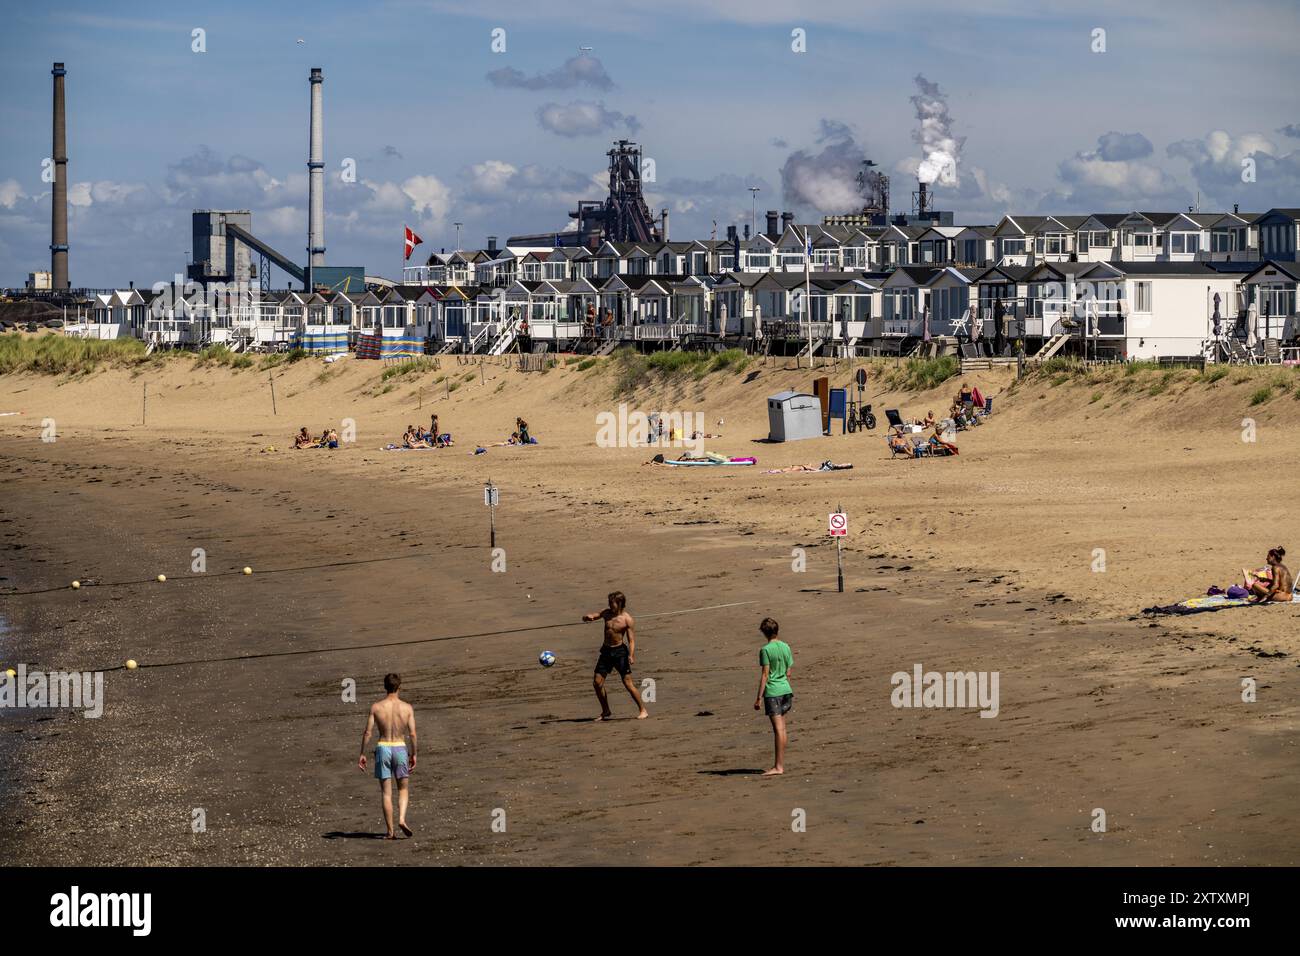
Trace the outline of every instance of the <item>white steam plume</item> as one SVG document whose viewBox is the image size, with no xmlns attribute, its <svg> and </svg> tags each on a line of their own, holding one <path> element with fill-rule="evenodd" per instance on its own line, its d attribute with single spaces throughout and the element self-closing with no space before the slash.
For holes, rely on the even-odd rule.
<svg viewBox="0 0 1300 956">
<path fill-rule="evenodd" d="M 914 78 L 919 92 L 911 97 L 919 125 L 912 138 L 922 149 L 924 154 L 918 165 L 917 176 L 922 183 L 931 184 L 937 181 L 945 185 L 959 185 L 957 165 L 965 139 L 953 136 L 947 100 L 936 83 L 931 82 L 919 73 Z"/>
</svg>

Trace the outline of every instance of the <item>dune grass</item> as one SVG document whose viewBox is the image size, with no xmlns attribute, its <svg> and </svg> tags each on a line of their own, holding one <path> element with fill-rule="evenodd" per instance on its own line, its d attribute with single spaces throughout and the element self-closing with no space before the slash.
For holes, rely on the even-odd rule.
<svg viewBox="0 0 1300 956">
<path fill-rule="evenodd" d="M 634 391 L 643 385 L 674 382 L 686 379 L 700 380 L 711 373 L 742 372 L 753 360 L 742 349 L 730 349 L 720 352 L 670 350 L 641 354 L 628 346 L 613 352 L 610 363 L 615 373 L 615 393 L 620 395 Z M 577 366 L 580 370 L 590 366 L 585 362 Z"/>
<path fill-rule="evenodd" d="M 417 357 L 389 366 L 383 370 L 381 377 L 383 381 L 412 374 L 417 374 L 438 369 L 440 364 L 434 359 L 426 357 Z"/>
<path fill-rule="evenodd" d="M 910 358 L 902 365 L 886 372 L 884 376 L 885 383 L 890 389 L 912 391 L 922 391 L 932 389 L 961 373 L 961 361 L 955 356 L 941 356 L 936 358 Z"/>
<path fill-rule="evenodd" d="M 60 335 L 27 336 L 11 333 L 0 336 L 0 374 L 15 372 L 32 372 L 44 374 L 86 374 L 98 368 L 110 366 L 133 367 L 151 362 L 144 344 L 134 339 L 119 339 L 103 340 L 72 338 Z"/>
<path fill-rule="evenodd" d="M 195 367 L 203 367 L 212 366 L 239 369 L 250 368 L 256 363 L 251 355 L 232 351 L 229 347 L 223 344 L 209 346 L 193 354 Z"/>
</svg>

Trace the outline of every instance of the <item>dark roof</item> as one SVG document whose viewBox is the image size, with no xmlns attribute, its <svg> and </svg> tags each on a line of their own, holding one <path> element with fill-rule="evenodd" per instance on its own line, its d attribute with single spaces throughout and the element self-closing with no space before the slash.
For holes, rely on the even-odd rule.
<svg viewBox="0 0 1300 956">
<path fill-rule="evenodd" d="M 1117 213 L 1093 213 L 1084 219 L 1090 218 L 1094 219 L 1102 223 L 1108 228 L 1116 228 L 1127 216 L 1127 214 Z"/>
<path fill-rule="evenodd" d="M 1279 214 L 1286 216 L 1294 220 L 1300 220 L 1300 209 L 1294 208 L 1273 208 L 1257 217 L 1254 221 L 1258 221 L 1270 215 Z"/>
<path fill-rule="evenodd" d="M 1209 276 L 1219 274 L 1219 270 L 1204 262 L 1135 262 L 1113 261 L 1105 264 L 1125 274 L 1134 275 L 1166 275 Z"/>
<path fill-rule="evenodd" d="M 1270 260 L 1262 263 L 1254 263 L 1255 267 L 1247 278 L 1253 277 L 1255 273 L 1268 269 L 1275 269 L 1295 281 L 1300 281 L 1300 265 L 1293 263 L 1281 263 Z"/>
<path fill-rule="evenodd" d="M 1020 282 L 1036 267 L 1016 265 L 999 265 L 986 268 L 977 279 L 983 280 L 995 272 L 1014 282 Z"/>
</svg>

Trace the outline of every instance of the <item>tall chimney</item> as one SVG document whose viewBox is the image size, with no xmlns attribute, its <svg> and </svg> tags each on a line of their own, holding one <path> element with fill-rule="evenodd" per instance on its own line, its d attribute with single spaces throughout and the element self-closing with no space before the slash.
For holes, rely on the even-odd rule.
<svg viewBox="0 0 1300 956">
<path fill-rule="evenodd" d="M 750 224 L 744 224 L 744 239 L 748 242 L 751 237 L 750 232 Z"/>
<path fill-rule="evenodd" d="M 766 219 L 766 233 L 770 238 L 775 239 L 779 237 L 778 226 L 779 211 L 775 210 L 768 210 L 765 215 Z"/>
<path fill-rule="evenodd" d="M 498 241 L 498 236 L 487 236 L 487 253 L 495 254 L 498 250 L 497 245 Z"/>
<path fill-rule="evenodd" d="M 308 292 L 314 288 L 312 272 L 315 267 L 325 265 L 323 171 L 322 91 L 323 76 L 321 68 L 312 68 L 310 74 L 310 150 L 308 166 L 309 178 L 308 260 L 304 287 Z"/>
<path fill-rule="evenodd" d="M 68 269 L 66 117 L 64 78 L 66 73 L 63 62 L 55 62 L 52 69 L 53 83 L 53 149 L 54 175 L 52 209 L 51 256 L 52 288 L 56 290 L 70 289 Z"/>
<path fill-rule="evenodd" d="M 781 223 L 782 235 L 793 224 L 794 216 L 793 212 L 786 211 L 781 214 Z"/>
<path fill-rule="evenodd" d="M 661 230 L 662 234 L 661 239 L 662 242 L 669 242 L 669 208 L 662 208 L 661 215 L 662 223 Z"/>
</svg>

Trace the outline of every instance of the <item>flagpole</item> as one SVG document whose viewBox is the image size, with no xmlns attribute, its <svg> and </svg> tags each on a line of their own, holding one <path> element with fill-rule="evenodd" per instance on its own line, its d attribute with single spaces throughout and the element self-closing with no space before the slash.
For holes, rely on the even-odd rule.
<svg viewBox="0 0 1300 956">
<path fill-rule="evenodd" d="M 811 300 L 810 293 L 810 267 L 811 245 L 809 234 L 809 228 L 806 224 L 805 229 L 805 298 L 804 311 L 808 317 L 808 325 L 807 334 L 808 338 L 809 368 L 813 368 L 812 359 L 813 346 L 812 333 Z"/>
</svg>

